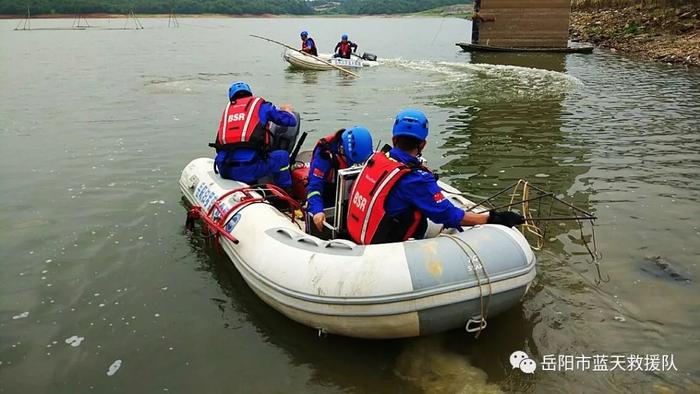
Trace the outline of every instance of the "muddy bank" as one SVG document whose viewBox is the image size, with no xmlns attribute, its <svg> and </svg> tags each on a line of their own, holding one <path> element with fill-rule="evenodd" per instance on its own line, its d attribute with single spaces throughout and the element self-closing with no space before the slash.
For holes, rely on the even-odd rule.
<svg viewBox="0 0 700 394">
<path fill-rule="evenodd" d="M 652 6 L 643 7 L 639 5 L 613 8 L 595 7 L 574 7 L 571 14 L 570 33 L 572 39 L 589 42 L 596 45 L 647 59 L 690 66 L 700 66 L 700 4 L 696 3 L 677 6 Z"/>
</svg>

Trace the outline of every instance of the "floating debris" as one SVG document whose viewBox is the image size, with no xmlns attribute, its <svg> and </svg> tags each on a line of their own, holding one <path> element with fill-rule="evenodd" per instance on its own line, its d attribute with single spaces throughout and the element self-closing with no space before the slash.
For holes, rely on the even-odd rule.
<svg viewBox="0 0 700 394">
<path fill-rule="evenodd" d="M 14 316 L 11 318 L 14 320 L 25 318 L 29 316 L 29 312 L 27 311 Z"/>
<path fill-rule="evenodd" d="M 80 346 L 80 345 L 85 338 L 75 335 L 65 339 L 65 343 L 66 343 L 72 346 L 72 347 L 76 347 Z"/>
<path fill-rule="evenodd" d="M 685 275 L 670 262 L 661 256 L 646 257 L 647 262 L 653 263 L 653 266 L 649 264 L 640 268 L 644 271 L 660 278 L 664 278 L 672 279 L 676 281 L 687 282 L 691 282 L 692 280 L 689 275 Z"/>
<path fill-rule="evenodd" d="M 122 360 L 118 359 L 119 360 L 115 360 L 109 367 L 107 373 L 108 376 L 112 376 L 120 369 L 122 362 Z"/>
</svg>

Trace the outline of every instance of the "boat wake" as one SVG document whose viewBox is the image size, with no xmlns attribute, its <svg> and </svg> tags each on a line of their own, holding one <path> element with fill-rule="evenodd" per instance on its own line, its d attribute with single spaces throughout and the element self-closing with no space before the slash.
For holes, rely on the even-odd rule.
<svg viewBox="0 0 700 394">
<path fill-rule="evenodd" d="M 451 91 L 448 95 L 436 97 L 438 104 L 442 103 L 447 104 L 467 98 L 471 98 L 479 102 L 525 100 L 536 100 L 552 98 L 558 98 L 583 86 L 582 81 L 575 77 L 562 72 L 549 70 L 508 65 L 478 64 L 426 60 L 409 60 L 399 58 L 395 59 L 383 59 L 382 64 L 391 67 L 426 74 L 435 78 L 431 81 L 420 80 L 423 86 L 448 87 Z"/>
<path fill-rule="evenodd" d="M 230 72 L 222 73 L 216 73 L 200 72 L 200 73 L 188 75 L 171 77 L 169 76 L 147 75 L 143 75 L 144 85 L 147 89 L 152 89 L 158 92 L 173 93 L 190 93 L 194 91 L 205 91 L 209 89 L 213 86 L 218 86 L 222 84 L 228 84 L 230 80 L 239 78 L 243 75 L 250 75 Z"/>
</svg>

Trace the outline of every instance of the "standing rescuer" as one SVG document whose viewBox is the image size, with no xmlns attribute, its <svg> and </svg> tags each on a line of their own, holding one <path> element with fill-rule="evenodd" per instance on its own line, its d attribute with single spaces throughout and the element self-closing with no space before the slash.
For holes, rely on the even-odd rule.
<svg viewBox="0 0 700 394">
<path fill-rule="evenodd" d="M 429 169 L 421 165 L 418 158 L 425 146 L 428 133 L 428 120 L 421 111 L 410 109 L 399 112 L 395 120 L 392 132 L 393 149 L 388 152 L 376 152 L 369 160 L 354 185 L 350 196 L 347 223 L 349 235 L 357 244 L 374 244 L 396 242 L 413 238 L 422 238 L 427 227 L 427 218 L 448 228 L 456 228 L 487 223 L 504 225 L 510 227 L 524 223 L 523 217 L 513 212 L 501 212 L 493 211 L 478 214 L 464 211 L 456 207 L 444 197 L 435 177 Z"/>
<path fill-rule="evenodd" d="M 358 45 L 348 40 L 348 35 L 344 33 L 341 37 L 341 41 L 336 44 L 334 57 L 346 58 L 349 59 L 352 53 L 356 52 Z"/>
<path fill-rule="evenodd" d="M 312 38 L 308 36 L 308 32 L 306 31 L 302 31 L 300 35 L 301 37 L 302 44 L 301 49 L 302 52 L 308 53 L 315 56 L 318 56 L 318 53 L 317 48 L 315 42 Z"/>
<path fill-rule="evenodd" d="M 272 177 L 275 184 L 286 189 L 291 188 L 291 177 L 289 169 L 289 153 L 284 150 L 270 150 L 272 136 L 269 127 L 270 122 L 286 127 L 295 127 L 297 121 L 289 105 L 282 105 L 278 110 L 272 103 L 266 102 L 263 98 L 254 96 L 249 85 L 240 81 L 232 84 L 229 90 L 229 101 L 223 113 L 217 134 L 216 142 L 209 145 L 216 148 L 215 169 L 222 177 L 251 184 L 257 183 L 259 179 L 268 176 Z"/>
<path fill-rule="evenodd" d="M 307 189 L 308 210 L 313 216 L 313 222 L 320 231 L 326 217 L 323 211 L 324 207 L 333 206 L 335 201 L 336 181 L 337 171 L 365 161 L 373 152 L 372 138 L 369 130 L 361 126 L 354 126 L 347 129 L 341 129 L 334 133 L 320 139 L 315 146 L 309 169 L 309 181 Z"/>
</svg>

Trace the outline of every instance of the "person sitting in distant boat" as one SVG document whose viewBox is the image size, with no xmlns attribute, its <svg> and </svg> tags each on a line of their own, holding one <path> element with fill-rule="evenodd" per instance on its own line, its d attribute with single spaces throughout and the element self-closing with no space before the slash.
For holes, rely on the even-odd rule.
<svg viewBox="0 0 700 394">
<path fill-rule="evenodd" d="M 214 170 L 220 174 L 222 178 L 234 180 L 251 184 L 257 183 L 259 179 L 266 177 L 272 177 L 275 184 L 286 189 L 291 188 L 291 175 L 289 169 L 289 153 L 285 150 L 270 150 L 272 137 L 269 126 L 273 123 L 285 127 L 296 127 L 297 120 L 290 105 L 283 105 L 278 109 L 272 104 L 259 97 L 254 96 L 249 85 L 240 81 L 232 84 L 229 90 L 229 101 L 222 115 L 215 143 L 209 145 L 215 148 L 217 153 L 215 159 Z"/>
<path fill-rule="evenodd" d="M 356 52 L 358 45 L 348 40 L 348 34 L 343 34 L 340 42 L 338 42 L 335 48 L 335 52 L 334 57 L 339 58 L 343 58 L 350 59 L 352 52 Z"/>
<path fill-rule="evenodd" d="M 354 126 L 347 129 L 341 129 L 320 139 L 315 146 L 309 169 L 309 179 L 307 189 L 308 212 L 312 214 L 314 223 L 320 232 L 325 220 L 324 208 L 333 206 L 335 202 L 336 182 L 336 176 L 338 170 L 347 168 L 355 164 L 362 164 L 373 152 L 372 137 L 369 130 L 361 126 Z"/>
<path fill-rule="evenodd" d="M 422 239 L 427 228 L 427 218 L 448 228 L 458 228 L 489 223 L 511 227 L 524 223 L 524 218 L 517 213 L 508 211 L 500 212 L 493 210 L 487 213 L 477 213 L 467 212 L 453 205 L 443 194 L 434 174 L 420 163 L 419 157 L 426 144 L 428 133 L 428 121 L 425 115 L 417 110 L 408 109 L 400 112 L 395 120 L 392 132 L 393 150 L 377 152 L 370 158 L 355 182 L 350 196 L 347 220 L 347 229 L 352 240 L 358 244 L 377 244 L 403 241 L 411 238 Z"/>
<path fill-rule="evenodd" d="M 318 53 L 317 48 L 315 42 L 312 38 L 308 36 L 308 32 L 307 31 L 303 31 L 301 32 L 301 36 L 302 44 L 301 51 L 318 57 Z"/>
</svg>

